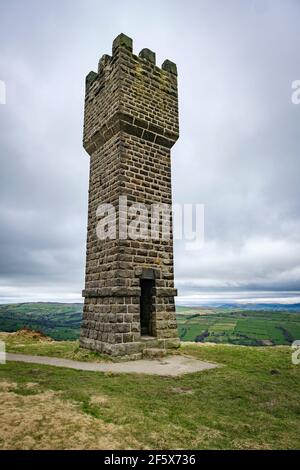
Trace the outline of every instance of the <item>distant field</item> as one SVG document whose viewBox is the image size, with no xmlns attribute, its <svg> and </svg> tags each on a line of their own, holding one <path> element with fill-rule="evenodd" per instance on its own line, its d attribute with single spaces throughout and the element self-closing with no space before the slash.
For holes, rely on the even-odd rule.
<svg viewBox="0 0 300 470">
<path fill-rule="evenodd" d="M 58 303 L 33 303 L 11 304 L 0 305 L 0 331 L 12 332 L 25 327 L 29 328 L 33 330 L 42 332 L 56 340 L 75 340 L 79 338 L 80 325 L 82 317 L 82 304 Z"/>
<path fill-rule="evenodd" d="M 193 307 L 177 307 L 177 318 L 179 334 L 182 341 L 225 343 L 254 346 L 269 345 L 289 345 L 295 340 L 300 338 L 300 312 L 292 311 L 280 311 L 277 306 L 274 310 L 254 310 L 230 307 L 207 308 Z M 25 327 L 42 332 L 56 340 L 75 340 L 79 338 L 80 325 L 82 317 L 82 304 L 54 303 L 25 303 L 21 304 L 14 304 L 0 305 L 0 331 L 12 332 Z"/>
<path fill-rule="evenodd" d="M 254 310 L 243 310 L 231 308 L 217 308 L 213 309 L 191 308 L 187 308 L 181 307 L 177 315 L 177 319 L 180 337 L 182 341 L 225 343 L 256 346 L 269 345 L 289 345 L 295 340 L 300 338 L 300 312 L 289 312 Z"/>
</svg>

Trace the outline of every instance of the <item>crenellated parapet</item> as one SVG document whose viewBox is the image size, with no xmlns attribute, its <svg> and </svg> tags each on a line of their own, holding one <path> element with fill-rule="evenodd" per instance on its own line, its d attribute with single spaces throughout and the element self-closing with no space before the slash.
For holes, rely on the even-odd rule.
<svg viewBox="0 0 300 470">
<path fill-rule="evenodd" d="M 85 120 L 84 127 L 84 147 L 90 155 L 117 133 L 121 131 L 168 148 L 173 146 L 179 136 L 178 117 L 177 71 L 176 64 L 166 59 L 161 67 L 157 67 L 155 53 L 149 49 L 145 48 L 141 50 L 138 56 L 133 53 L 132 39 L 121 33 L 113 42 L 112 55 L 103 55 L 99 61 L 97 73 L 92 71 L 86 76 Z"/>
</svg>

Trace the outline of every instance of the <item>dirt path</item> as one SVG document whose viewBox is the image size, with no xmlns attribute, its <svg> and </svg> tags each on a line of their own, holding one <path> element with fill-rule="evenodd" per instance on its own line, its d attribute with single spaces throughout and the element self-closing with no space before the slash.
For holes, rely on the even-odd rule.
<svg viewBox="0 0 300 470">
<path fill-rule="evenodd" d="M 6 353 L 6 361 L 15 361 L 38 364 L 49 365 L 59 367 L 64 367 L 79 370 L 101 372 L 124 373 L 138 373 L 165 376 L 178 376 L 184 374 L 197 372 L 218 367 L 216 364 L 200 361 L 188 356 L 177 355 L 164 358 L 160 360 L 143 360 L 113 363 L 100 363 L 82 362 L 59 358 L 44 356 L 25 355 L 21 354 Z"/>
</svg>

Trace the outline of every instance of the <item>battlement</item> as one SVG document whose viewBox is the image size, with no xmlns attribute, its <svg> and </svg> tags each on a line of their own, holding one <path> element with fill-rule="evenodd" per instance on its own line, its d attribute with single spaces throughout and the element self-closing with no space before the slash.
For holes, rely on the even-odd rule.
<svg viewBox="0 0 300 470">
<path fill-rule="evenodd" d="M 139 58 L 148 62 L 154 65 L 157 70 L 162 70 L 170 73 L 177 76 L 177 68 L 176 64 L 166 58 L 160 69 L 156 64 L 156 53 L 147 48 L 142 49 L 137 56 L 133 54 L 133 40 L 124 34 L 122 33 L 117 36 L 113 42 L 112 49 L 112 56 L 104 54 L 99 61 L 98 69 L 98 73 L 92 71 L 87 75 L 86 79 L 88 87 L 94 80 L 99 79 L 105 67 L 111 63 L 116 55 L 118 54 L 118 50 L 121 48 L 128 51 L 133 55 L 135 59 Z"/>
<path fill-rule="evenodd" d="M 173 146 L 179 136 L 178 115 L 177 71 L 176 64 L 166 59 L 160 68 L 156 64 L 156 56 L 154 52 L 146 48 L 142 49 L 137 57 L 133 52 L 133 44 L 132 39 L 121 33 L 113 42 L 111 56 L 104 54 L 99 61 L 97 72 L 92 71 L 86 76 L 85 118 L 84 129 L 84 147 L 90 155 L 99 148 L 117 132 L 122 131 L 169 148 Z"/>
</svg>

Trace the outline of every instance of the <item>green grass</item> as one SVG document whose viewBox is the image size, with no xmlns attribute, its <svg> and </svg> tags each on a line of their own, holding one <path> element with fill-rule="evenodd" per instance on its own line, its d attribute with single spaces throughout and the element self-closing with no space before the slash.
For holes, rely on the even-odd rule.
<svg viewBox="0 0 300 470">
<path fill-rule="evenodd" d="M 182 341 L 193 341 L 236 344 L 258 346 L 267 345 L 289 345 L 295 340 L 300 339 L 300 312 L 257 311 L 233 309 L 208 309 L 195 308 L 187 310 L 182 309 L 177 315 L 179 334 Z"/>
<path fill-rule="evenodd" d="M 68 403 L 76 403 L 82 415 L 93 417 L 93 422 L 102 422 L 113 427 L 117 426 L 119 437 L 126 436 L 126 447 L 156 449 L 297 449 L 300 445 L 299 425 L 300 409 L 299 397 L 300 379 L 300 366 L 292 365 L 290 347 L 258 348 L 234 346 L 204 346 L 188 344 L 182 347 L 182 352 L 203 360 L 215 362 L 224 365 L 220 368 L 173 378 L 128 374 L 106 374 L 71 370 L 33 364 L 10 362 L 0 367 L 0 379 L 16 383 L 17 387 L 13 393 L 29 393 L 26 384 L 34 381 L 38 388 L 30 393 L 43 393 L 50 390 L 59 393 L 60 399 Z M 108 401 L 103 405 L 92 404 L 90 397 L 96 395 L 106 397 Z M 63 440 L 60 447 L 64 448 Z"/>
<path fill-rule="evenodd" d="M 108 356 L 87 350 L 79 347 L 79 341 L 55 341 L 48 338 L 44 338 L 37 334 L 35 335 L 33 332 L 20 330 L 20 332 L 14 334 L 0 333 L 0 340 L 5 342 L 7 352 L 34 355 L 48 356 L 68 359 L 80 361 L 97 362 L 109 361 L 111 360 Z"/>
<path fill-rule="evenodd" d="M 12 332 L 22 328 L 27 327 L 33 330 L 42 332 L 56 340 L 71 340 L 78 339 L 80 330 L 80 325 L 82 317 L 82 304 L 78 304 L 37 302 L 37 303 L 8 304 L 0 305 L 0 331 Z"/>
</svg>

